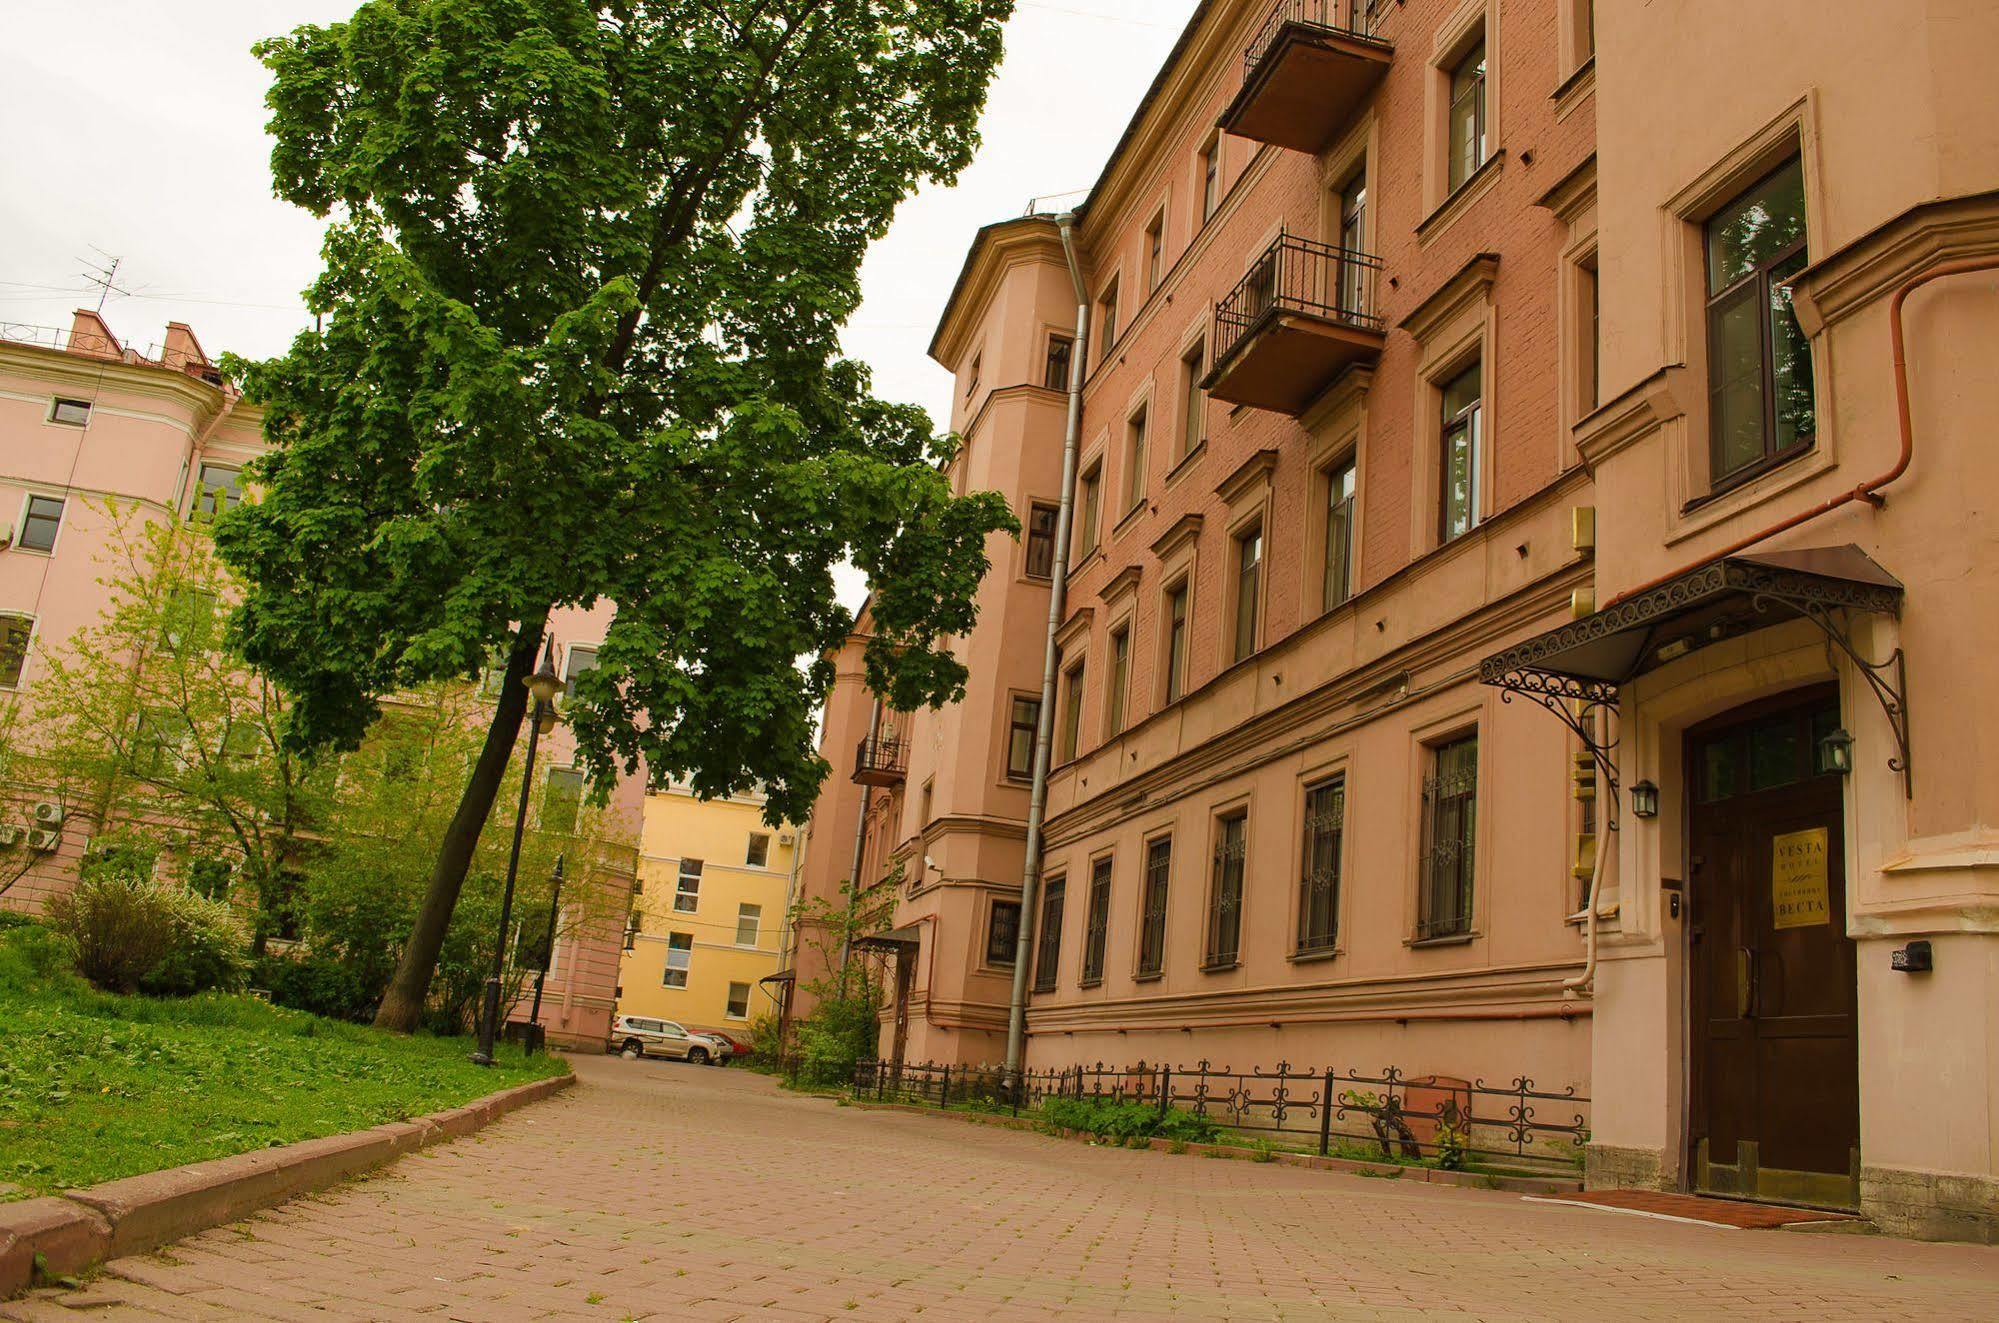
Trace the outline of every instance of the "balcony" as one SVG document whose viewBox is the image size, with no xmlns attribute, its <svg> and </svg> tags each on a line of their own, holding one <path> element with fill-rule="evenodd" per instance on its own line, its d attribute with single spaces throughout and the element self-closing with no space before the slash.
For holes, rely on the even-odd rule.
<svg viewBox="0 0 1999 1323">
<path fill-rule="evenodd" d="M 893 734 L 869 736 L 860 741 L 857 748 L 852 779 L 857 784 L 872 786 L 891 786 L 901 783 L 907 775 L 908 740 Z"/>
<path fill-rule="evenodd" d="M 1215 365 L 1201 385 L 1214 399 L 1298 416 L 1347 367 L 1377 360 L 1385 339 L 1382 320 L 1374 311 L 1373 287 L 1382 263 L 1370 255 L 1290 235 L 1280 236 L 1215 310 Z"/>
<path fill-rule="evenodd" d="M 1221 117 L 1220 126 L 1229 133 L 1286 148 L 1316 154 L 1326 149 L 1381 79 L 1392 59 L 1393 45 L 1374 33 L 1387 0 L 1278 0 L 1244 52 L 1244 84 Z"/>
</svg>

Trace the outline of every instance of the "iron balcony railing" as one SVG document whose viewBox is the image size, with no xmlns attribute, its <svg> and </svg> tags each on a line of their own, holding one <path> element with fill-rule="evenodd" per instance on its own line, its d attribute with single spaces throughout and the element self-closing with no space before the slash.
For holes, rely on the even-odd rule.
<svg viewBox="0 0 1999 1323">
<path fill-rule="evenodd" d="M 854 780 L 865 783 L 884 784 L 901 779 L 907 772 L 908 741 L 897 735 L 888 734 L 867 736 L 858 743 L 855 760 Z"/>
<path fill-rule="evenodd" d="M 1192 1066 L 1080 1064 L 1060 1069 L 1023 1071 L 1015 1083 L 998 1066 L 866 1061 L 858 1062 L 850 1091 L 858 1098 L 943 1107 L 970 1105 L 1020 1116 L 1052 1098 L 1140 1104 L 1165 1112 L 1175 1108 L 1213 1121 L 1224 1134 L 1328 1156 L 1377 1161 L 1445 1160 L 1558 1176 L 1578 1170 L 1590 1135 L 1590 1098 L 1572 1086 L 1546 1090 L 1524 1075 L 1503 1083 L 1413 1073 L 1391 1066 L 1371 1074 L 1349 1069 L 1296 1067 L 1287 1062 L 1242 1072 L 1203 1061 Z"/>
<path fill-rule="evenodd" d="M 18 322 L 0 322 L 0 342 L 28 345 L 77 355 L 116 361 L 139 366 L 162 367 L 200 377 L 217 384 L 221 382 L 220 368 L 197 354 L 156 344 L 141 350 L 99 334 Z"/>
<path fill-rule="evenodd" d="M 1286 28 L 1293 25 L 1337 36 L 1373 41 L 1385 46 L 1389 44 L 1376 33 L 1383 13 L 1390 0 L 1279 0 L 1244 50 L 1244 79 L 1251 78 L 1282 37 Z"/>
<path fill-rule="evenodd" d="M 1225 364 L 1238 345 L 1268 320 L 1283 312 L 1302 314 L 1364 330 L 1380 331 L 1384 321 L 1374 310 L 1373 286 L 1382 261 L 1371 254 L 1282 233 L 1251 266 L 1247 274 L 1216 307 L 1215 362 Z"/>
</svg>

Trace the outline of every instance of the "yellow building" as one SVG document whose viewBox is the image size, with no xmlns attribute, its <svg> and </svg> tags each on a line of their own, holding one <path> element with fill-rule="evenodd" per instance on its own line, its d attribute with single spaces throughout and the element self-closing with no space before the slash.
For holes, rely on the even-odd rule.
<svg viewBox="0 0 1999 1323">
<path fill-rule="evenodd" d="M 780 969 L 798 839 L 795 827 L 772 828 L 763 821 L 764 798 L 750 795 L 703 802 L 680 784 L 646 795 L 639 876 L 620 974 L 618 1012 L 671 1019 L 691 1028 L 728 1030 L 745 1035 L 750 1022 L 778 1012 L 777 987 L 759 982 Z"/>
</svg>

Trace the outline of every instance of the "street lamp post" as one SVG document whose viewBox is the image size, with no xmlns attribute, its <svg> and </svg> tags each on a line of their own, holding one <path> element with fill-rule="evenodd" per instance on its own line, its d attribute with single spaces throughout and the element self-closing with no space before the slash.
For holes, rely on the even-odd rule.
<svg viewBox="0 0 1999 1323">
<path fill-rule="evenodd" d="M 501 1008 L 501 988 L 508 931 L 520 852 L 532 787 L 538 738 L 544 727 L 554 727 L 553 701 L 562 684 L 554 666 L 553 638 L 547 642 L 540 666 L 526 681 L 533 699 L 530 730 L 522 784 L 507 871 L 492 970 L 485 985 L 477 1049 L 471 1059 L 477 1064 L 488 1066 L 494 1063 L 494 1048 Z"/>
<path fill-rule="evenodd" d="M 547 945 L 543 950 L 540 965 L 536 972 L 529 1023 L 531 1027 L 528 1042 L 531 1051 L 537 1044 L 540 1012 L 546 975 L 552 962 L 564 877 L 564 855 L 558 854 L 552 873 L 552 893 L 547 934 Z"/>
</svg>

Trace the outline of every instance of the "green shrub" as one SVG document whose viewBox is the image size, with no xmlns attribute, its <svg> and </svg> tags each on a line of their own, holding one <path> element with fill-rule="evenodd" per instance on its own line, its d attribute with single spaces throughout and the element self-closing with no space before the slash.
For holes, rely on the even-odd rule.
<svg viewBox="0 0 1999 1323">
<path fill-rule="evenodd" d="M 240 989 L 247 973 L 246 938 L 227 905 L 155 880 L 150 875 L 150 858 L 135 850 L 116 848 L 94 853 L 80 869 L 76 887 L 48 903 L 49 925 L 69 943 L 77 971 L 98 988 L 119 993 L 141 992 L 162 996 L 185 996 L 211 989 Z"/>
<path fill-rule="evenodd" d="M 819 1004 L 811 1017 L 797 1024 L 797 1081 L 809 1087 L 837 1087 L 851 1084 L 858 1063 L 875 1055 L 879 1032 L 878 1003 L 870 996 L 826 999 Z"/>
<path fill-rule="evenodd" d="M 254 963 L 251 972 L 251 986 L 268 992 L 274 1003 L 330 1018 L 356 1022 L 371 1021 L 382 988 L 364 973 L 341 959 L 309 953 L 268 954 Z"/>
<path fill-rule="evenodd" d="M 1058 1098 L 1044 1100 L 1037 1117 L 1048 1128 L 1079 1131 L 1122 1144 L 1159 1137 L 1181 1142 L 1212 1143 L 1220 1129 L 1211 1119 L 1176 1108 L 1168 1108 L 1163 1115 L 1155 1104 Z"/>
</svg>

